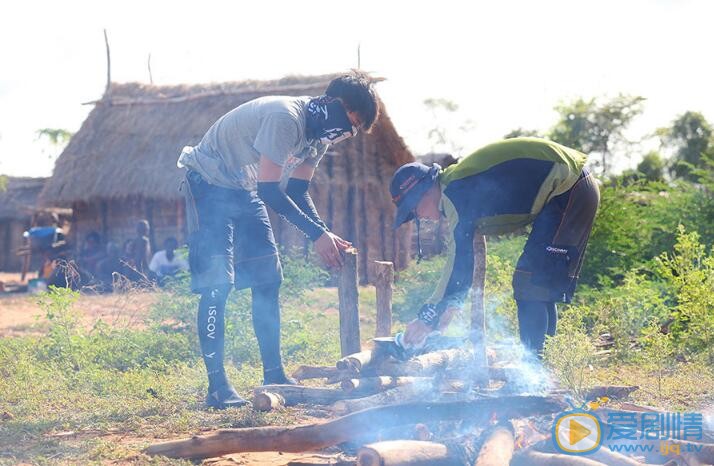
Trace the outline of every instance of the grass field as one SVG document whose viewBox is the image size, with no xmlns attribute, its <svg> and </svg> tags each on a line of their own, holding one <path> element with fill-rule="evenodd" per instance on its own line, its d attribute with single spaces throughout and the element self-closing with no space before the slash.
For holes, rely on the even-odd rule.
<svg viewBox="0 0 714 466">
<path fill-rule="evenodd" d="M 219 428 L 304 423 L 324 418 L 324 411 L 302 408 L 289 408 L 265 414 L 245 408 L 217 412 L 204 410 L 203 401 L 207 387 L 204 367 L 200 358 L 194 329 L 196 298 L 181 288 L 168 291 L 140 292 L 100 296 L 78 295 L 61 289 L 42 296 L 18 296 L 0 299 L 0 464 L 191 464 L 184 461 L 150 458 L 141 454 L 141 449 L 158 439 L 185 437 Z M 645 359 L 615 355 L 609 360 L 594 360 L 583 368 L 586 385 L 612 384 L 640 386 L 632 401 L 665 409 L 708 410 L 714 397 L 714 370 L 702 359 L 662 359 L 663 365 L 655 367 Z M 339 354 L 337 289 L 314 286 L 325 276 L 309 267 L 293 269 L 283 288 L 283 356 L 289 372 L 300 364 L 333 364 Z M 233 293 L 228 306 L 226 343 L 229 377 L 241 394 L 247 397 L 262 380 L 256 342 L 250 324 L 247 294 Z M 413 316 L 414 307 L 431 289 L 442 263 L 437 258 L 401 275 L 394 297 L 395 331 Z M 489 328 L 500 333 L 513 332 L 514 306 L 507 294 L 511 269 L 507 261 L 489 257 L 488 291 Z M 366 344 L 374 332 L 374 289 L 368 286 L 360 289 L 362 337 Z M 240 455 L 238 465 L 272 461 L 268 455 Z M 563 325 L 563 341 L 568 344 L 571 328 Z M 592 315 L 592 309 L 578 307 L 584 317 Z M 647 355 L 646 348 L 633 350 Z M 584 338 L 595 338 L 590 332 Z"/>
</svg>

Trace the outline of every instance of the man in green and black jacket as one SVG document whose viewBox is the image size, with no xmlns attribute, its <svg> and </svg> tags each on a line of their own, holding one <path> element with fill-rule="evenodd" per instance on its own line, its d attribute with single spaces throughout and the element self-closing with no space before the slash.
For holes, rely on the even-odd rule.
<svg viewBox="0 0 714 466">
<path fill-rule="evenodd" d="M 586 155 L 548 140 L 533 138 L 514 138 L 488 145 L 443 170 L 436 164 L 430 167 L 420 163 L 411 163 L 398 168 L 391 182 L 390 190 L 397 208 L 394 228 L 413 219 L 437 219 L 444 214 L 449 223 L 447 263 L 435 292 L 419 311 L 418 317 L 408 325 L 403 341 L 408 345 L 419 345 L 432 330 L 445 328 L 455 311 L 460 309 L 472 284 L 474 264 L 473 235 L 494 235 L 512 232 L 532 223 L 533 227 L 517 265 L 513 280 L 514 295 L 517 303 L 520 335 L 523 344 L 537 354 L 541 352 L 546 334 L 554 335 L 557 321 L 556 302 L 570 302 L 582 264 L 584 252 L 599 202 L 599 191 L 595 180 L 585 167 Z"/>
</svg>

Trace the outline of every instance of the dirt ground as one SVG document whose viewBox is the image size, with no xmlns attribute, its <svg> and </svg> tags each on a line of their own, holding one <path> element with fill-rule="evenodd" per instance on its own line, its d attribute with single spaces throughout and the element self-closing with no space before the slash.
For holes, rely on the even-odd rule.
<svg viewBox="0 0 714 466">
<path fill-rule="evenodd" d="M 134 291 L 130 293 L 119 293 L 99 295 L 82 294 L 75 308 L 82 313 L 82 318 L 87 326 L 91 326 L 100 319 L 109 325 L 140 328 L 144 318 L 157 298 L 157 294 L 153 292 L 144 292 Z M 44 312 L 38 302 L 37 296 L 26 292 L 18 293 L 0 293 L 0 337 L 34 334 L 42 334 L 45 324 Z M 9 284 L 19 283 L 19 274 L 0 273 L 0 281 Z"/>
</svg>

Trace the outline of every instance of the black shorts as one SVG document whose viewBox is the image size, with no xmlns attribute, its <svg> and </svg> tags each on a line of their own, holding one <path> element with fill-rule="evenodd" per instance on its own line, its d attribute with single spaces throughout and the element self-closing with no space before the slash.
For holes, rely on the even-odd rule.
<svg viewBox="0 0 714 466">
<path fill-rule="evenodd" d="M 189 215 L 193 214 L 197 221 L 197 229 L 189 234 L 189 261 L 191 273 L 191 285 L 194 292 L 201 293 L 210 288 L 222 285 L 233 285 L 238 289 L 282 282 L 282 269 L 270 221 L 264 204 L 254 191 L 217 187 L 206 182 L 197 172 L 189 170 L 186 177 L 187 195 L 187 209 L 194 209 Z"/>
<path fill-rule="evenodd" d="M 599 203 L 600 195 L 596 180 L 586 169 L 581 176 L 571 189 L 549 201 L 535 219 L 532 230 L 517 264 L 513 279 L 514 297 L 519 300 L 571 302 L 582 265 L 585 250 Z"/>
</svg>

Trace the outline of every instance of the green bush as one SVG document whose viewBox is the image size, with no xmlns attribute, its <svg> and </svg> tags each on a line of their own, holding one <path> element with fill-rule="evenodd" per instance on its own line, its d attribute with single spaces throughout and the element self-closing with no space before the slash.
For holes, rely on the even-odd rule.
<svg viewBox="0 0 714 466">
<path fill-rule="evenodd" d="M 680 225 L 678 229 L 677 242 L 672 253 L 663 253 L 655 260 L 657 277 L 666 283 L 667 290 L 673 301 L 672 322 L 670 328 L 676 350 L 682 356 L 686 357 L 696 355 L 706 358 L 710 363 L 714 362 L 714 248 L 707 254 L 705 246 L 700 243 L 700 235 L 696 232 L 687 233 L 684 227 Z"/>
<path fill-rule="evenodd" d="M 606 280 L 603 286 L 608 286 L 623 279 L 627 272 L 646 263 L 663 252 L 671 250 L 676 240 L 678 225 L 683 224 L 688 230 L 699 232 L 704 243 L 710 245 L 714 239 L 714 199 L 709 191 L 687 182 L 680 182 L 673 186 L 652 182 L 638 182 L 630 186 L 607 185 L 601 188 L 601 202 L 590 239 L 581 276 L 581 283 L 598 287 L 602 279 Z"/>
</svg>

